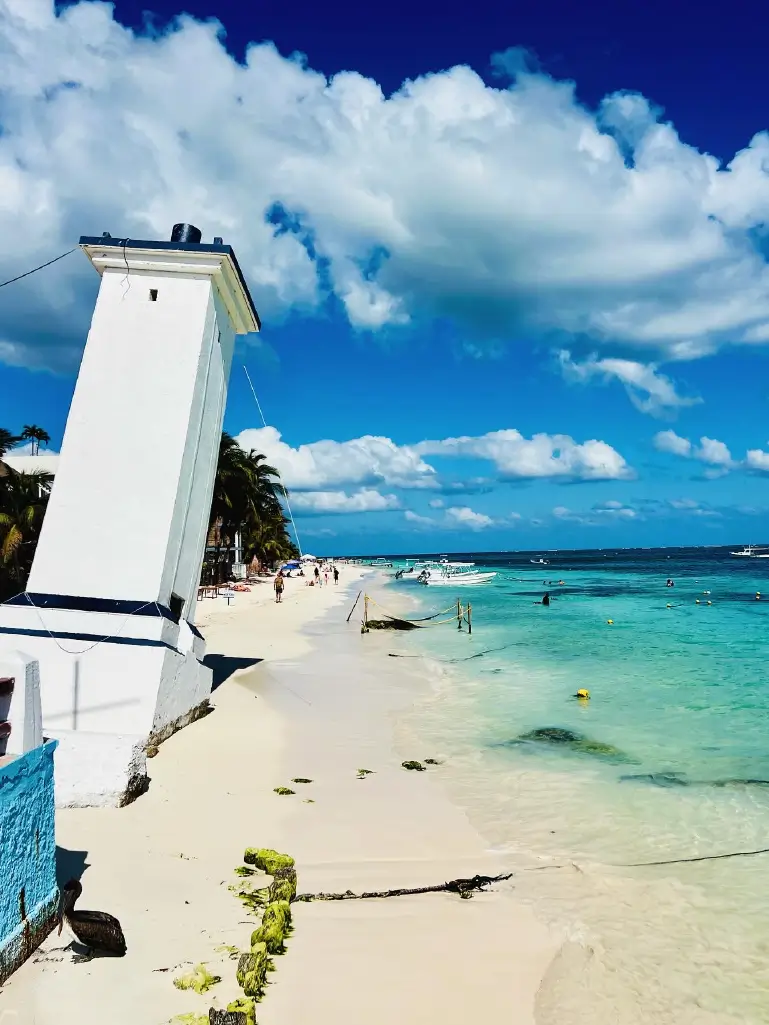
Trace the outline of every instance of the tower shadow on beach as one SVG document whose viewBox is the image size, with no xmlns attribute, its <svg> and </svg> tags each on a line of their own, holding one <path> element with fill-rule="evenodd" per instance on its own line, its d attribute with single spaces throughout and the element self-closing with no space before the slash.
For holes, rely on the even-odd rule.
<svg viewBox="0 0 769 1025">
<path fill-rule="evenodd" d="M 259 664 L 263 659 L 256 657 L 251 658 L 230 656 L 219 654 L 208 654 L 202 663 L 213 671 L 212 693 L 237 671 L 248 669 Z"/>
<path fill-rule="evenodd" d="M 60 888 L 71 879 L 80 879 L 89 866 L 87 859 L 88 851 L 70 850 L 57 845 L 55 853 L 56 873 L 57 882 Z"/>
</svg>

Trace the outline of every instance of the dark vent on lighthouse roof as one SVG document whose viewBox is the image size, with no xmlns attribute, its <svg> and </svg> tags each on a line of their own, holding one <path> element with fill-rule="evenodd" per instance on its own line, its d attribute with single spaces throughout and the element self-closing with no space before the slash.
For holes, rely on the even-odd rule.
<svg viewBox="0 0 769 1025">
<path fill-rule="evenodd" d="M 173 226 L 171 237 L 171 242 L 191 244 L 197 244 L 201 242 L 202 236 L 202 232 L 194 225 L 183 223 L 178 223 Z"/>
</svg>

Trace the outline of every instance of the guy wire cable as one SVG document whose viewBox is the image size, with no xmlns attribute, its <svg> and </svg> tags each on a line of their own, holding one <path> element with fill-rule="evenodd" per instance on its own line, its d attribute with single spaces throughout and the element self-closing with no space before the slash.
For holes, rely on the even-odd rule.
<svg viewBox="0 0 769 1025">
<path fill-rule="evenodd" d="M 264 428 L 268 427 L 260 404 L 249 374 L 244 363 L 243 369 L 247 379 L 258 410 L 263 424 Z M 287 492 L 284 497 L 295 535 L 301 559 L 303 553 L 300 539 L 291 508 Z"/>
</svg>

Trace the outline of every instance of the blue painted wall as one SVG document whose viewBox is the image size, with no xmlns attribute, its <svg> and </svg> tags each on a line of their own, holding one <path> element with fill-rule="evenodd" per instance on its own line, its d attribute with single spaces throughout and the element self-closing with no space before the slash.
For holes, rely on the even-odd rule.
<svg viewBox="0 0 769 1025">
<path fill-rule="evenodd" d="M 58 910 L 58 892 L 55 867 L 54 780 L 54 752 L 57 742 L 50 741 L 0 768 L 0 983 L 31 954 L 50 931 Z"/>
</svg>

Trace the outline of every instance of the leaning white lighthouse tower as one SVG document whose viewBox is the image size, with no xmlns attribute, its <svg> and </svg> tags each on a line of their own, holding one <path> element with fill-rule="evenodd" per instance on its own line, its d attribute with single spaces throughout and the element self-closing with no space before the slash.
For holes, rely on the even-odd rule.
<svg viewBox="0 0 769 1025">
<path fill-rule="evenodd" d="M 205 642 L 194 626 L 197 590 L 204 555 L 230 368 L 236 336 L 260 330 L 259 318 L 233 251 L 218 238 L 206 245 L 196 227 L 176 224 L 170 241 L 141 241 L 103 237 L 81 237 L 80 245 L 102 278 L 66 428 L 59 465 L 26 592 L 0 605 L 0 655 L 16 648 L 39 661 L 44 733 L 60 740 L 56 767 L 59 804 L 121 803 L 145 782 L 145 748 L 194 719 L 205 706 L 211 689 L 211 673 L 202 663 Z"/>
</svg>

